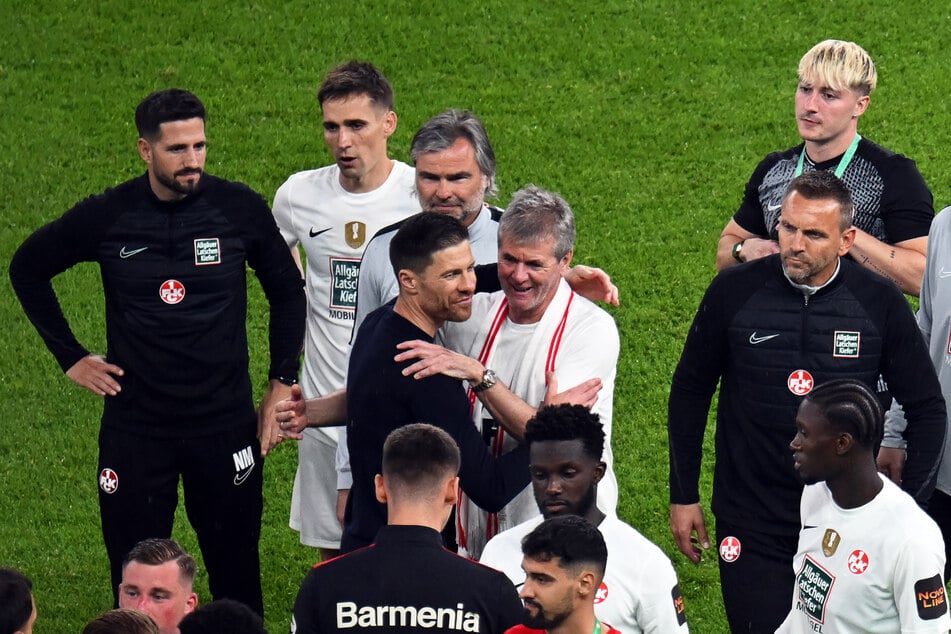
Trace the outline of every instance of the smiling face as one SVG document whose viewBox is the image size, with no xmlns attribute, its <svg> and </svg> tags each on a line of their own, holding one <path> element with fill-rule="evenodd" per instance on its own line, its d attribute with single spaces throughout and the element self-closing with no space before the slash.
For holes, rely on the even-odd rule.
<svg viewBox="0 0 951 634">
<path fill-rule="evenodd" d="M 340 183 L 346 190 L 355 193 L 372 191 L 384 183 L 390 172 L 391 163 L 387 155 L 387 141 L 396 129 L 397 118 L 394 112 L 374 103 L 367 94 L 360 93 L 343 98 L 328 99 L 322 103 L 324 138 L 340 170 Z"/>
<path fill-rule="evenodd" d="M 826 283 L 835 271 L 839 257 L 847 253 L 855 238 L 855 229 L 851 227 L 842 232 L 840 204 L 835 200 L 827 198 L 810 199 L 793 190 L 783 202 L 778 227 L 779 245 L 784 271 L 795 283 L 813 286 L 818 286 Z"/>
<path fill-rule="evenodd" d="M 205 166 L 207 148 L 204 122 L 200 117 L 185 120 L 165 122 L 160 125 L 158 137 L 151 141 L 144 138 L 139 138 L 138 147 L 141 158 L 147 163 L 151 188 L 158 198 L 165 201 L 180 200 L 194 191 L 197 187 Z"/>
<path fill-rule="evenodd" d="M 418 275 L 412 274 L 417 291 L 420 311 L 437 327 L 446 321 L 464 321 L 470 317 L 472 298 L 475 288 L 475 264 L 468 241 L 464 241 L 456 245 L 440 250 L 433 255 L 431 263 Z"/>
<path fill-rule="evenodd" d="M 816 79 L 803 77 L 797 87 L 795 102 L 795 111 L 799 135 L 808 143 L 821 147 L 835 148 L 835 152 L 851 143 L 856 133 L 858 118 L 866 111 L 869 101 L 869 96 L 860 94 L 849 88 L 834 89 L 824 85 Z"/>
<path fill-rule="evenodd" d="M 442 213 L 454 217 L 468 227 L 476 218 L 483 205 L 484 195 L 490 180 L 480 170 L 472 144 L 466 138 L 459 138 L 445 150 L 421 153 L 416 160 L 416 186 L 423 211 Z"/>
<path fill-rule="evenodd" d="M 597 487 L 605 472 L 606 464 L 592 458 L 586 453 L 581 439 L 534 441 L 530 446 L 530 473 L 534 495 L 540 511 L 545 519 L 558 515 L 578 515 L 595 523 Z"/>
<path fill-rule="evenodd" d="M 509 317 L 514 323 L 525 324 L 538 322 L 556 294 L 559 284 L 567 271 L 572 255 L 571 251 L 560 260 L 555 257 L 555 237 L 549 237 L 534 243 L 517 243 L 500 235 L 498 266 L 499 281 L 509 303 Z"/>
<path fill-rule="evenodd" d="M 125 567 L 119 589 L 119 607 L 138 609 L 150 615 L 159 627 L 162 634 L 177 634 L 179 623 L 184 616 L 194 610 L 198 600 L 189 583 L 183 579 L 179 565 L 174 561 L 168 561 L 159 565 L 150 565 L 131 560 Z"/>
</svg>

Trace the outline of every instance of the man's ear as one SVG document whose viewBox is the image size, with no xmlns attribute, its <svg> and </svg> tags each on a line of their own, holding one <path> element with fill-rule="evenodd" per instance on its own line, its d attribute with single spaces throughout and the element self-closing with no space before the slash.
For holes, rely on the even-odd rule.
<svg viewBox="0 0 951 634">
<path fill-rule="evenodd" d="M 190 592 L 186 600 L 185 610 L 184 614 L 188 614 L 192 612 L 197 608 L 198 604 L 198 595 L 194 592 Z"/>
<path fill-rule="evenodd" d="M 150 165 L 152 160 L 152 151 L 151 144 L 147 140 L 143 138 L 139 138 L 137 144 L 138 152 L 143 161 Z"/>
<path fill-rule="evenodd" d="M 589 596 L 592 592 L 596 591 L 598 586 L 597 577 L 593 571 L 589 569 L 585 569 L 577 579 L 578 591 L 579 595 L 583 598 Z"/>
<path fill-rule="evenodd" d="M 448 505 L 455 505 L 458 501 L 459 480 L 458 475 L 447 480 L 444 489 L 444 502 Z"/>
<path fill-rule="evenodd" d="M 857 231 L 854 226 L 843 232 L 840 246 L 838 250 L 838 255 L 843 256 L 848 252 L 854 243 Z"/>
<path fill-rule="evenodd" d="M 408 269 L 400 269 L 398 276 L 399 283 L 401 288 L 406 290 L 413 294 L 417 291 L 418 283 L 418 279 L 415 273 Z"/>
<path fill-rule="evenodd" d="M 849 432 L 842 432 L 837 435 L 834 441 L 834 447 L 836 455 L 842 456 L 850 452 L 856 443 L 854 438 Z"/>
<path fill-rule="evenodd" d="M 607 467 L 605 462 L 601 461 L 595 466 L 594 471 L 594 475 L 593 479 L 595 484 L 599 483 L 602 479 L 606 472 Z"/>
<path fill-rule="evenodd" d="M 564 274 L 568 269 L 570 267 L 573 256 L 573 249 L 568 251 L 568 252 L 562 260 L 561 264 L 562 266 L 562 274 Z"/>
<path fill-rule="evenodd" d="M 383 121 L 383 127 L 384 135 L 388 138 L 396 131 L 398 120 L 397 114 L 393 111 L 389 109 L 384 116 Z"/>
<path fill-rule="evenodd" d="M 387 504 L 388 500 L 385 484 L 383 478 L 380 474 L 376 474 L 374 480 L 376 500 L 383 504 Z"/>
</svg>

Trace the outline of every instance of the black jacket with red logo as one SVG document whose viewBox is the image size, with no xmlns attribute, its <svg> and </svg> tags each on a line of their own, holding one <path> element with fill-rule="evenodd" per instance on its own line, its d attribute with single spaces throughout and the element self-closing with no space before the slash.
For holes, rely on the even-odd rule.
<svg viewBox="0 0 951 634">
<path fill-rule="evenodd" d="M 933 486 L 946 428 L 944 399 L 916 321 L 903 295 L 891 282 L 842 257 L 836 277 L 809 297 L 790 283 L 783 271 L 779 254 L 722 271 L 711 283 L 701 303 L 673 377 L 668 410 L 671 503 L 697 503 L 702 443 L 712 397 L 720 381 L 712 508 L 718 519 L 762 532 L 793 536 L 799 532 L 799 503 L 802 487 L 794 470 L 789 444 L 796 432 L 795 416 L 803 395 L 815 385 L 842 378 L 860 379 L 874 390 L 881 374 L 910 421 L 905 434 L 908 450 L 903 487 L 921 502 L 928 500 Z"/>
<path fill-rule="evenodd" d="M 247 421 L 253 405 L 248 366 L 246 265 L 254 269 L 270 302 L 270 377 L 296 377 L 305 321 L 305 302 L 302 280 L 263 197 L 244 185 L 205 174 L 195 192 L 180 201 L 162 202 L 151 192 L 147 174 L 79 202 L 63 216 L 33 233 L 16 252 L 10 266 L 11 282 L 27 314 L 64 371 L 90 352 L 75 338 L 61 310 L 49 280 L 79 262 L 94 261 L 100 266 L 105 299 L 107 360 L 124 369 L 119 396 L 106 397 L 102 424 L 154 436 L 204 435 L 239 421 Z"/>
</svg>

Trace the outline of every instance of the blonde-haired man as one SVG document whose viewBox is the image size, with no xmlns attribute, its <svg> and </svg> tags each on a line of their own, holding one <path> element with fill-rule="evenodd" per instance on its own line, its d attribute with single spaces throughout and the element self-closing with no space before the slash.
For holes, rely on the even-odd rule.
<svg viewBox="0 0 951 634">
<path fill-rule="evenodd" d="M 826 40 L 814 46 L 800 61 L 795 101 L 797 128 L 803 143 L 787 150 L 770 154 L 759 164 L 746 186 L 742 204 L 724 229 L 719 240 L 716 261 L 718 270 L 778 252 L 777 225 L 783 194 L 790 181 L 804 171 L 831 170 L 849 186 L 856 205 L 854 224 L 858 232 L 850 254 L 855 261 L 896 283 L 906 293 L 918 296 L 924 269 L 928 233 L 934 213 L 932 195 L 913 161 L 861 137 L 857 131 L 858 121 L 868 108 L 871 94 L 876 89 L 877 75 L 874 63 L 866 51 L 853 42 Z"/>
</svg>

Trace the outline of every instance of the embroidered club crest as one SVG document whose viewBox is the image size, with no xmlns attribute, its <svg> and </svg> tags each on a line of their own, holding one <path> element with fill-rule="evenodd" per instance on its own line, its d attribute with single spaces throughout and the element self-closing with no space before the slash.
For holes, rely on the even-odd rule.
<svg viewBox="0 0 951 634">
<path fill-rule="evenodd" d="M 813 377 L 808 371 L 800 369 L 795 371 L 790 374 L 787 380 L 788 389 L 794 394 L 798 396 L 804 396 L 810 392 L 814 386 L 814 381 Z"/>
<path fill-rule="evenodd" d="M 107 494 L 112 494 L 116 492 L 119 482 L 116 472 L 109 468 L 103 468 L 99 476 L 99 485 L 102 491 Z"/>
<path fill-rule="evenodd" d="M 164 282 L 160 287 L 159 293 L 162 301 L 168 304 L 173 305 L 181 302 L 185 295 L 185 289 L 182 283 L 177 280 L 171 279 Z"/>
<path fill-rule="evenodd" d="M 741 551 L 741 544 L 739 540 L 732 536 L 726 536 L 721 542 L 719 546 L 719 555 L 725 562 L 730 563 L 734 562 L 740 557 Z"/>
</svg>

